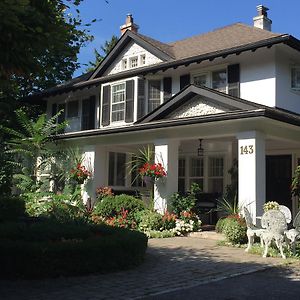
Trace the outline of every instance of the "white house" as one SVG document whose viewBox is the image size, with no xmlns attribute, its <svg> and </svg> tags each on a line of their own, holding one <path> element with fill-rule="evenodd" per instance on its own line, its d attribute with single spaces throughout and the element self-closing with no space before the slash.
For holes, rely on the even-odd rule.
<svg viewBox="0 0 300 300">
<path fill-rule="evenodd" d="M 94 168 L 93 180 L 88 192 L 93 197 L 97 186 L 111 186 L 116 189 L 144 189 L 131 182 L 132 174 L 127 174 L 125 165 L 133 152 L 145 145 L 154 145 L 157 160 L 162 162 L 168 173 L 166 179 L 155 184 L 155 206 L 160 212 L 166 209 L 169 196 L 176 191 L 189 189 L 191 182 L 198 182 L 206 193 L 223 192 L 232 179 L 228 173 L 236 158 L 238 162 L 238 196 L 240 205 L 247 205 L 254 218 L 262 213 L 262 204 L 271 200 L 289 206 L 295 213 L 298 209 L 297 201 L 291 198 L 290 187 L 293 171 L 300 161 L 300 41 L 289 34 L 278 34 L 271 31 L 271 21 L 267 16 L 267 7 L 257 6 L 258 16 L 254 17 L 254 26 L 237 23 L 210 32 L 167 44 L 139 33 L 131 15 L 127 16 L 125 25 L 121 26 L 122 35 L 116 45 L 94 72 L 85 74 L 66 83 L 48 90 L 37 96 L 46 101 L 49 116 L 64 107 L 65 115 L 60 118 L 69 120 L 69 128 L 58 137 L 73 146 L 81 147 Z M 203 153 L 198 154 L 198 148 L 203 149 Z"/>
</svg>

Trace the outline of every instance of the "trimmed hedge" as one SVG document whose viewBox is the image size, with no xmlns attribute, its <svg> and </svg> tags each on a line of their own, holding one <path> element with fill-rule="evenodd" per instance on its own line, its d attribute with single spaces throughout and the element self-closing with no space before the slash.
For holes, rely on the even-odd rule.
<svg viewBox="0 0 300 300">
<path fill-rule="evenodd" d="M 20 217 L 26 216 L 25 215 L 25 204 L 24 200 L 23 200 L 18 197 L 7 197 L 4 196 L 0 197 L 0 222 L 3 221 L 12 221 L 16 220 Z"/>
<path fill-rule="evenodd" d="M 17 224 L 0 224 L 0 263 L 1 267 L 0 278 L 39 278 L 63 276 L 71 276 L 95 273 L 103 273 L 131 268 L 139 264 L 143 261 L 147 245 L 147 237 L 142 233 L 120 228 L 114 228 L 106 225 L 70 224 L 55 224 L 47 221 L 35 224 L 27 225 L 23 223 Z"/>
</svg>

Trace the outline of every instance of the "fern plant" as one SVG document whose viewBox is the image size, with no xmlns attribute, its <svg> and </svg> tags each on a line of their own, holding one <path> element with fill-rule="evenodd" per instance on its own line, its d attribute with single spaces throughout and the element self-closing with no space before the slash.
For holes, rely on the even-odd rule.
<svg viewBox="0 0 300 300">
<path fill-rule="evenodd" d="M 22 191 L 27 191 L 32 192 L 40 188 L 42 183 L 37 179 L 41 173 L 49 164 L 53 151 L 49 146 L 49 142 L 51 142 L 56 134 L 66 126 L 66 122 L 59 124 L 56 123 L 58 117 L 63 111 L 59 112 L 48 120 L 46 114 L 42 114 L 35 120 L 30 119 L 23 110 L 20 109 L 16 111 L 17 129 L 6 127 L 1 127 L 1 130 L 7 134 L 9 138 L 6 144 L 8 148 L 5 153 L 12 154 L 13 160 L 8 161 L 14 168 L 16 173 L 15 173 L 14 177 L 16 181 L 16 186 Z"/>
</svg>

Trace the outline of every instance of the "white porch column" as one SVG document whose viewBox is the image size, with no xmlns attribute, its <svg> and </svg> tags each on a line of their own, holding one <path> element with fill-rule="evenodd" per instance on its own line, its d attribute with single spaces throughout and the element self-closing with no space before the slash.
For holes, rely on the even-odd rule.
<svg viewBox="0 0 300 300">
<path fill-rule="evenodd" d="M 157 180 L 154 186 L 154 209 L 163 214 L 167 209 L 168 201 L 173 193 L 178 191 L 178 151 L 179 141 L 175 140 L 166 140 L 162 141 L 157 141 L 154 143 L 155 147 L 155 163 L 161 163 L 167 172 L 167 177 Z"/>
<path fill-rule="evenodd" d="M 84 148 L 83 158 L 84 156 L 83 164 L 88 170 L 92 172 L 92 176 L 87 182 L 84 188 L 87 193 L 83 198 L 87 197 L 91 199 L 93 203 L 96 199 L 96 191 L 97 187 L 107 186 L 108 182 L 107 175 L 108 177 L 107 155 L 106 148 L 102 146 L 89 146 L 89 147 Z"/>
<path fill-rule="evenodd" d="M 242 132 L 237 134 L 238 144 L 238 181 L 239 207 L 247 207 L 253 219 L 253 222 L 256 223 L 256 217 L 262 215 L 263 211 L 263 205 L 265 202 L 266 184 L 265 175 L 266 177 L 265 164 L 265 138 L 262 133 L 255 131 L 251 131 L 247 132 Z"/>
</svg>

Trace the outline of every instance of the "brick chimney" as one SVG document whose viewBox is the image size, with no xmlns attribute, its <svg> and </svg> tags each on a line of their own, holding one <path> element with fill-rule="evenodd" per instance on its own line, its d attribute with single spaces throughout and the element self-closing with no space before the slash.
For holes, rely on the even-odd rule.
<svg viewBox="0 0 300 300">
<path fill-rule="evenodd" d="M 267 11 L 270 10 L 266 7 L 262 5 L 259 5 L 255 8 L 257 8 L 258 16 L 257 16 L 253 18 L 254 26 L 255 27 L 270 31 L 271 31 L 271 26 L 272 22 L 267 16 Z"/>
<path fill-rule="evenodd" d="M 125 24 L 121 26 L 120 25 L 121 35 L 122 35 L 127 31 L 125 30 L 130 30 L 135 33 L 137 33 L 139 28 L 139 26 L 138 25 L 134 23 L 133 19 L 132 14 L 127 14 Z"/>
</svg>

